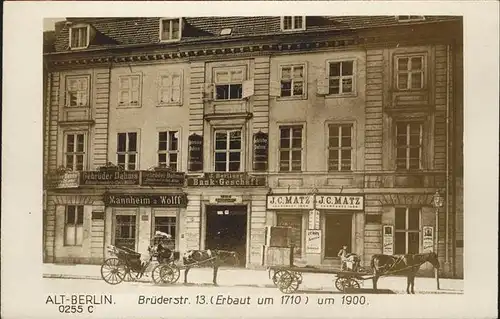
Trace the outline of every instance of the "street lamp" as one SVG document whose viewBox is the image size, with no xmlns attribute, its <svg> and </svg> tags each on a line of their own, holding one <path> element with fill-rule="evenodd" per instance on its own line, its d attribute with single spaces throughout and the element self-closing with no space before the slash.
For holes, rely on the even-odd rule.
<svg viewBox="0 0 500 319">
<path fill-rule="evenodd" d="M 438 230 L 439 220 L 439 208 L 443 206 L 444 204 L 444 197 L 440 194 L 439 190 L 436 190 L 436 192 L 433 196 L 433 206 L 435 209 L 435 248 L 434 252 L 438 255 L 438 238 L 439 234 Z M 439 269 L 435 268 L 435 276 L 437 284 L 437 289 L 439 289 L 439 283 L 438 270 Z"/>
</svg>

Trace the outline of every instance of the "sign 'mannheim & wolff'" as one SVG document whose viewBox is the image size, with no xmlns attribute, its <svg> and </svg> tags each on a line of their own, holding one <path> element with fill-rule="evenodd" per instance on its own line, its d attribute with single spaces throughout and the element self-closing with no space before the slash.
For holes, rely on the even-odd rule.
<svg viewBox="0 0 500 319">
<path fill-rule="evenodd" d="M 104 201 L 105 205 L 110 206 L 150 206 L 173 207 L 187 207 L 187 198 L 186 194 L 166 194 L 162 195 L 150 194 L 106 194 L 104 197 Z"/>
</svg>

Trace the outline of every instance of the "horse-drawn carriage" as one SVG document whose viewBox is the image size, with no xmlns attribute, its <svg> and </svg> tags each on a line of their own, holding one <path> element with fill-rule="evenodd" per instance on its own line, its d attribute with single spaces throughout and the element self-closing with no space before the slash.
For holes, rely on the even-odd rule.
<svg viewBox="0 0 500 319">
<path fill-rule="evenodd" d="M 169 248 L 169 244 L 172 240 L 171 235 L 157 231 L 148 248 L 148 253 L 144 254 L 139 253 L 124 247 L 108 246 L 108 252 L 114 256 L 105 260 L 101 267 L 101 276 L 103 280 L 110 284 L 115 285 L 120 283 L 125 280 L 132 281 L 140 279 L 144 276 L 148 276 L 148 270 L 152 268 L 151 275 L 152 279 L 155 284 L 173 284 L 180 278 L 180 270 L 184 270 L 184 283 L 187 283 L 187 276 L 190 269 L 197 267 L 213 267 L 214 271 L 213 276 L 213 283 L 216 284 L 217 274 L 218 269 L 222 262 L 228 257 L 233 258 L 236 264 L 238 263 L 238 257 L 236 252 L 219 250 L 189 250 L 182 257 L 182 264 L 180 253 Z M 158 263 L 153 267 L 152 263 Z"/>
</svg>

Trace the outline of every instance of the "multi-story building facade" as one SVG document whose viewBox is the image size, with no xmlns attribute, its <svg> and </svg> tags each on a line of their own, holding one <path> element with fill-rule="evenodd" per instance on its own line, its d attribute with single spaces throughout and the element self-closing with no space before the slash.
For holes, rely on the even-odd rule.
<svg viewBox="0 0 500 319">
<path fill-rule="evenodd" d="M 454 17 L 390 16 L 366 17 L 294 17 L 117 18 L 68 19 L 57 26 L 54 49 L 45 54 L 46 75 L 44 166 L 46 176 L 44 212 L 44 254 L 46 262 L 100 263 L 107 255 L 105 246 L 112 243 L 143 251 L 156 229 L 172 233 L 177 250 L 220 248 L 238 250 L 244 267 L 257 267 L 263 264 L 266 226 L 291 226 L 295 260 L 325 266 L 337 263 L 337 253 L 344 244 L 367 264 L 374 253 L 418 253 L 437 249 L 445 275 L 463 276 L 462 139 L 462 20 Z M 435 209 L 432 203 L 436 190 L 446 198 L 443 207 Z"/>
</svg>

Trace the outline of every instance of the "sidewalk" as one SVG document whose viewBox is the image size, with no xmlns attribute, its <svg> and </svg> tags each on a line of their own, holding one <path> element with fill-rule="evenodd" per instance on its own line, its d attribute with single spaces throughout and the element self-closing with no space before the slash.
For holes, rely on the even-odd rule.
<svg viewBox="0 0 500 319">
<path fill-rule="evenodd" d="M 220 268 L 218 274 L 218 284 L 221 286 L 242 286 L 268 288 L 274 286 L 266 270 L 255 270 L 240 268 Z M 59 264 L 43 264 L 43 278 L 75 279 L 101 280 L 100 269 L 100 265 L 89 265 L 79 264 L 75 265 Z M 420 277 L 415 278 L 415 293 L 438 293 L 459 294 L 463 293 L 463 280 L 457 279 L 440 279 L 440 290 L 436 290 L 436 283 L 434 278 Z M 335 276 L 327 274 L 315 274 L 305 273 L 303 276 L 303 282 L 300 286 L 300 290 L 320 290 L 333 291 L 335 290 L 333 283 Z M 398 293 L 404 293 L 406 289 L 406 277 L 384 277 L 379 279 L 378 286 L 379 289 L 388 289 Z M 189 272 L 188 279 L 188 283 L 204 284 L 208 284 L 212 282 L 212 268 L 194 268 Z M 372 289 L 372 280 L 367 280 L 362 283 L 362 288 Z M 152 283 L 149 272 L 148 276 L 141 278 L 141 282 Z M 181 273 L 178 284 L 183 282 L 184 270 Z"/>
</svg>

